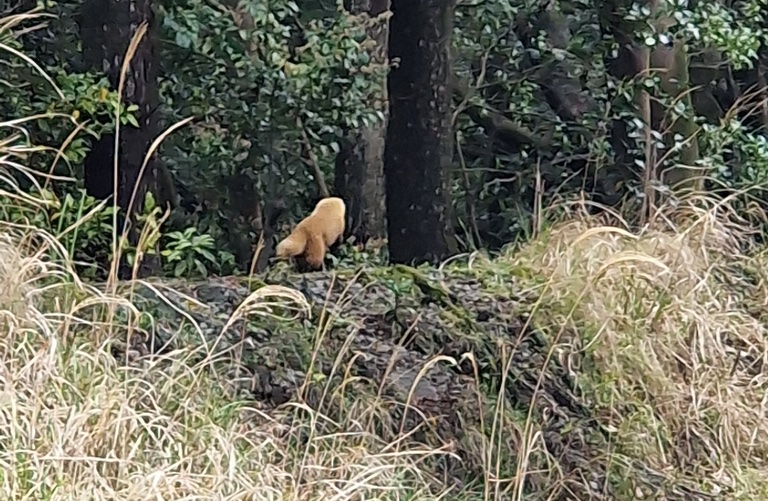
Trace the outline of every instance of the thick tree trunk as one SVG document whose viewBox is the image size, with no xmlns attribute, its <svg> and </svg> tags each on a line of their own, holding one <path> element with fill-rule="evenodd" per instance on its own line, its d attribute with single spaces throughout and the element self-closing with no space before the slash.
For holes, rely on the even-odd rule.
<svg viewBox="0 0 768 501">
<path fill-rule="evenodd" d="M 454 0 L 394 0 L 392 7 L 393 15 L 390 25 L 390 57 L 400 60 L 390 74 L 388 83 L 390 114 L 385 152 L 386 197 L 390 256 L 392 262 L 403 263 L 418 261 L 436 262 L 445 258 L 450 254 L 453 235 L 448 215 L 444 181 L 449 159 L 445 149 L 452 139 L 451 120 L 451 92 L 449 86 L 450 57 L 449 51 L 454 11 Z"/>
<path fill-rule="evenodd" d="M 387 98 L 386 79 L 381 82 L 383 93 L 377 99 L 386 119 L 375 124 L 350 132 L 336 163 L 335 182 L 336 190 L 347 204 L 349 234 L 353 235 L 356 241 L 362 243 L 373 238 L 382 238 L 386 236 L 386 219 L 384 159 L 387 125 Z M 368 34 L 376 43 L 373 53 L 371 64 L 386 64 L 388 60 L 389 23 L 386 17 L 389 13 L 390 0 L 345 0 L 345 8 L 354 15 L 367 15 L 376 22 L 371 23 Z"/>
<path fill-rule="evenodd" d="M 148 163 L 139 180 L 139 175 L 145 156 L 157 134 L 154 112 L 158 105 L 159 99 L 157 84 L 156 23 L 151 0 L 87 0 L 83 3 L 79 21 L 85 63 L 94 70 L 104 72 L 107 76 L 113 89 L 118 89 L 121 69 L 129 45 L 141 23 L 148 22 L 147 32 L 138 45 L 127 72 L 122 96 L 124 104 L 137 104 L 139 128 L 121 124 L 118 160 L 118 178 L 116 200 L 125 217 L 142 210 L 146 191 L 157 195 L 156 154 Z M 108 134 L 97 140 L 85 161 L 85 183 L 87 192 L 95 197 L 104 198 L 114 194 L 114 135 Z M 148 272 L 159 263 L 144 260 L 142 273 Z M 135 231 L 130 231 L 129 240 L 135 245 L 138 236 Z M 120 217 L 120 227 L 115 230 L 122 233 L 122 222 Z"/>
<path fill-rule="evenodd" d="M 80 25 L 84 60 L 93 70 L 105 72 L 113 88 L 117 90 L 122 66 L 130 41 L 143 21 L 148 23 L 147 33 L 138 45 L 127 73 L 122 97 L 125 103 L 138 105 L 138 128 L 127 125 L 120 126 L 120 144 L 118 164 L 118 184 L 117 203 L 123 210 L 127 210 L 133 191 L 137 189 L 132 211 L 141 210 L 147 189 L 156 192 L 156 168 L 154 154 L 140 180 L 138 178 L 140 169 L 150 145 L 157 135 L 157 126 L 153 115 L 159 101 L 157 84 L 156 25 L 151 0 L 86 0 L 82 7 Z M 113 194 L 113 171 L 114 135 L 106 135 L 96 142 L 85 162 L 86 190 L 100 199 Z"/>
</svg>

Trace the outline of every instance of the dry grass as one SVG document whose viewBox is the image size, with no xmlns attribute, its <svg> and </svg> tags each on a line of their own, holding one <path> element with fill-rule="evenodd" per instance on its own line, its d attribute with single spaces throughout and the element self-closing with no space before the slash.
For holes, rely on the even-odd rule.
<svg viewBox="0 0 768 501">
<path fill-rule="evenodd" d="M 48 264 L 19 250 L 18 241 L 6 233 L 0 235 L 0 308 L 2 313 L 0 353 L 3 362 L 0 372 L 0 462 L 4 467 L 0 493 L 3 499 L 106 499 L 129 500 L 152 499 L 396 499 L 408 494 L 414 499 L 425 499 L 427 482 L 416 462 L 433 451 L 389 453 L 389 447 L 350 422 L 335 425 L 350 431 L 346 435 L 326 435 L 323 416 L 301 407 L 290 407 L 268 418 L 243 402 L 232 401 L 206 367 L 207 363 L 189 366 L 190 352 L 183 350 L 130 367 L 120 365 L 111 353 L 105 325 L 75 312 L 89 310 L 83 305 L 126 303 L 81 287 L 76 301 L 71 294 L 55 293 L 59 304 L 40 298 L 51 297 L 51 287 L 74 282 L 48 274 Z M 43 280 L 48 293 L 40 295 Z"/>
<path fill-rule="evenodd" d="M 571 364 L 604 426 L 613 433 L 615 445 L 611 458 L 619 478 L 638 468 L 689 481 L 698 489 L 737 499 L 757 498 L 768 493 L 768 475 L 761 470 L 768 457 L 768 425 L 765 387 L 768 344 L 766 328 L 755 313 L 765 311 L 768 289 L 763 279 L 755 285 L 744 276 L 744 268 L 764 269 L 759 263 L 766 253 L 754 248 L 750 226 L 724 204 L 701 198 L 677 208 L 636 234 L 628 232 L 618 220 L 607 226 L 607 218 L 577 217 L 556 227 L 504 261 L 547 280 L 534 322 L 545 327 L 560 344 L 556 353 Z"/>
<path fill-rule="evenodd" d="M 6 468 L 0 491 L 6 498 L 65 499 L 78 498 L 133 499 L 339 499 L 435 499 L 433 478 L 424 470 L 424 459 L 444 452 L 384 443 L 364 425 L 373 410 L 352 399 L 340 423 L 298 404 L 266 416 L 245 402 L 233 401 L 204 364 L 190 364 L 192 347 L 129 367 L 117 363 L 110 350 L 115 337 L 123 335 L 125 326 L 107 325 L 84 306 L 101 304 L 132 311 L 126 300 L 100 293 L 81 283 L 67 265 L 53 265 L 47 257 L 56 240 L 39 231 L 7 227 L 0 235 L 1 388 L 0 461 Z M 618 476 L 648 468 L 664 476 L 689 479 L 700 490 L 728 492 L 731 498 L 752 498 L 766 493 L 766 480 L 760 466 L 767 456 L 763 363 L 766 353 L 764 325 L 754 317 L 765 309 L 768 279 L 747 282 L 739 268 L 763 269 L 765 252 L 750 248 L 745 223 L 721 208 L 699 204 L 676 212 L 678 224 L 656 225 L 636 234 L 587 216 L 556 226 L 520 250 L 488 265 L 500 268 L 526 268 L 529 275 L 546 282 L 534 321 L 559 338 L 558 356 L 569 358 L 604 427 L 614 432 L 614 449 L 605 451 Z M 259 302 L 269 301 L 270 290 L 259 289 L 236 314 L 260 315 Z M 274 294 L 302 309 L 301 298 L 276 289 Z M 534 422 L 523 442 L 536 441 Z M 497 499 L 491 486 L 485 499 Z M 517 474 L 533 474 L 522 467 Z"/>
<path fill-rule="evenodd" d="M 134 367 L 121 366 L 110 353 L 110 327 L 85 314 L 83 305 L 104 304 L 131 310 L 126 301 L 97 292 L 80 283 L 68 268 L 47 262 L 45 249 L 56 242 L 38 231 L 35 240 L 7 229 L 0 238 L 0 288 L 2 379 L 0 430 L 0 461 L 7 468 L 0 490 L 7 498 L 187 499 L 196 496 L 214 499 L 434 499 L 433 484 L 421 461 L 439 451 L 413 450 L 383 442 L 359 424 L 371 410 L 352 401 L 343 422 L 329 424 L 328 417 L 297 404 L 267 417 L 244 402 L 233 401 L 204 364 L 190 365 L 191 352 L 184 349 Z M 558 355 L 569 358 L 602 423 L 615 437 L 613 449 L 606 451 L 617 475 L 649 469 L 664 476 L 690 480 L 694 488 L 747 500 L 766 493 L 766 478 L 760 467 L 767 456 L 763 363 L 766 355 L 765 326 L 754 317 L 765 309 L 766 280 L 747 281 L 740 268 L 760 269 L 766 252 L 750 247 L 746 223 L 720 207 L 704 207 L 701 202 L 676 211 L 676 224 L 655 225 L 635 234 L 596 218 L 578 217 L 552 228 L 537 240 L 490 266 L 525 268 L 534 276 L 547 281 L 534 320 L 559 339 Z M 258 301 L 268 301 L 270 290 L 260 289 L 237 314 L 259 314 Z M 301 299 L 277 289 L 274 293 L 302 308 Z M 64 292 L 75 284 L 77 296 Z M 111 325 L 112 336 L 124 331 Z"/>
</svg>

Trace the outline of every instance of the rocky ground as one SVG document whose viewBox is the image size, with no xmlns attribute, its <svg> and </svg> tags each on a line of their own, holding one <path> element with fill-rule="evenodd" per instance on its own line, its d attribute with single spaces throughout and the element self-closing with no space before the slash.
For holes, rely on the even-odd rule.
<svg viewBox="0 0 768 501">
<path fill-rule="evenodd" d="M 456 483 L 463 487 L 482 483 L 488 470 L 498 472 L 500 490 L 516 489 L 513 481 L 520 459 L 527 459 L 526 499 L 614 499 L 615 481 L 610 478 L 610 438 L 591 409 L 589 396 L 578 391 L 566 354 L 552 349 L 547 337 L 529 324 L 527 314 L 535 300 L 534 293 L 522 291 L 513 278 L 457 271 L 443 277 L 404 267 L 385 270 L 294 275 L 280 272 L 249 286 L 246 280 L 225 278 L 196 283 L 178 281 L 135 286 L 134 304 L 155 316 L 154 326 L 145 322 L 145 336 L 135 336 L 129 353 L 134 357 L 192 346 L 205 346 L 193 361 L 218 359 L 222 381 L 232 393 L 254 399 L 264 411 L 291 402 L 303 402 L 333 417 L 349 412 L 372 413 L 376 431 L 385 439 L 409 434 L 408 440 L 435 448 L 446 447 L 455 454 L 437 459 L 432 467 L 437 481 Z M 276 283 L 304 293 L 312 313 L 292 320 L 279 319 L 286 307 L 274 304 L 226 326 L 239 306 L 254 291 Z M 678 485 L 669 485 L 662 475 L 648 472 L 630 480 L 637 495 L 658 499 L 695 499 Z M 495 443 L 490 461 L 483 443 Z M 404 414 L 403 401 L 411 405 Z"/>
</svg>

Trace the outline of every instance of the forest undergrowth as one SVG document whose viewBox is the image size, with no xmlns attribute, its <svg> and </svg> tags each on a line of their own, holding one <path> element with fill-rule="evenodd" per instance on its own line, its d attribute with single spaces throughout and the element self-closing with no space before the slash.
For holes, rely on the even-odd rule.
<svg viewBox="0 0 768 501">
<path fill-rule="evenodd" d="M 527 321 L 546 338 L 550 356 L 565 367 L 597 427 L 610 440 L 597 455 L 604 478 L 565 479 L 565 467 L 547 448 L 536 412 L 510 413 L 504 386 L 477 380 L 479 408 L 497 408 L 499 415 L 486 416 L 486 428 L 467 433 L 466 443 L 427 447 L 414 436 L 395 436 L 381 432 L 382 420 L 361 395 L 344 395 L 345 409 L 308 405 L 302 395 L 268 411 L 249 398 L 228 394 L 213 351 L 204 343 L 143 357 L 115 357 L 116 348 L 154 319 L 125 297 L 97 288 L 79 277 L 60 239 L 34 225 L 8 219 L 7 214 L 36 212 L 51 202 L 17 190 L 8 172 L 1 173 L 5 203 L 0 231 L 0 496 L 5 499 L 113 499 L 402 500 L 573 499 L 574 482 L 584 482 L 583 492 L 603 493 L 607 499 L 760 499 L 768 496 L 768 424 L 765 395 L 768 305 L 768 247 L 756 244 L 754 227 L 728 202 L 698 196 L 673 208 L 661 207 L 654 222 L 637 231 L 611 215 L 589 216 L 576 207 L 524 244 L 493 259 L 474 258 L 442 267 L 440 273 L 450 274 L 454 266 L 494 286 L 486 292 L 536 298 L 519 306 Z M 252 319 L 314 308 L 299 291 L 268 285 L 256 289 L 233 315 Z M 0 165 L 10 170 L 20 167 L 17 160 L 26 149 L 16 143 L 23 120 L 0 121 L 0 130 L 11 131 L 0 143 Z M 463 478 L 445 478 L 434 465 L 470 459 Z M 346 372 L 340 387 L 322 389 L 334 395 L 356 386 Z M 305 386 L 324 384 L 318 373 L 307 367 Z M 434 345 L 430 364 L 453 363 Z M 85 225 L 80 220 L 63 227 L 62 235 Z M 322 328 L 309 343 L 321 351 Z M 514 349 L 515 339 L 496 339 L 492 342 Z"/>
<path fill-rule="evenodd" d="M 567 492 L 556 483 L 535 494 L 525 480 L 541 474 L 541 464 L 529 465 L 527 454 L 542 447 L 535 418 L 523 416 L 505 439 L 521 444 L 515 468 L 501 479 L 492 439 L 476 445 L 485 451 L 484 478 L 440 479 L 427 465 L 436 458 L 453 454 L 450 448 L 430 449 L 411 444 L 406 436 L 388 442 L 351 406 L 342 423 L 299 399 L 269 412 L 226 394 L 209 358 L 196 346 L 125 364 L 114 357 L 113 346 L 136 326 L 141 315 L 125 298 L 108 295 L 79 280 L 71 265 L 49 259 L 58 242 L 42 231 L 4 224 L 0 240 L 0 351 L 2 355 L 0 433 L 0 461 L 5 465 L 0 492 L 6 499 L 192 499 L 479 499 L 567 499 Z M 517 286 L 537 289 L 537 301 L 529 306 L 530 322 L 547 335 L 556 356 L 567 366 L 611 444 L 604 452 L 610 488 L 617 500 L 629 495 L 657 498 L 629 481 L 638 473 L 686 482 L 687 492 L 727 499 L 756 499 L 768 492 L 763 464 L 768 457 L 765 392 L 767 249 L 754 245 L 749 226 L 724 204 L 701 198 L 658 219 L 659 223 L 634 233 L 601 217 L 573 214 L 518 249 L 493 260 L 478 260 L 472 266 L 478 274 L 494 274 L 503 288 L 507 277 L 518 277 Z M 268 285 L 255 291 L 241 314 L 266 315 L 257 302 L 279 300 L 306 309 L 302 295 Z M 549 477 L 557 477 L 557 459 L 553 457 Z M 488 393 L 477 398 L 490 401 L 499 397 Z"/>
</svg>

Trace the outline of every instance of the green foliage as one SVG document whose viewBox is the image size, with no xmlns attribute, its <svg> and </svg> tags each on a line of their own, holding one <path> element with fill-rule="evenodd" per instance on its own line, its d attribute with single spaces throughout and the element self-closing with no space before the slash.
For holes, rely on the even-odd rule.
<svg viewBox="0 0 768 501">
<path fill-rule="evenodd" d="M 599 143 L 604 150 L 604 132 L 609 101 L 606 70 L 603 58 L 591 56 L 605 54 L 608 50 L 601 34 L 597 10 L 591 5 L 554 3 L 551 17 L 539 16 L 537 5 L 502 2 L 462 2 L 457 7 L 454 40 L 457 56 L 457 72 L 467 85 L 468 93 L 459 108 L 478 112 L 481 117 L 494 113 L 508 121 L 505 131 L 515 127 L 515 140 L 499 140 L 499 131 L 489 130 L 472 112 L 458 115 L 457 130 L 463 163 L 461 169 L 471 180 L 454 186 L 455 212 L 470 226 L 465 194 L 470 194 L 482 216 L 478 224 L 498 245 L 530 227 L 538 176 L 545 178 L 545 197 L 550 198 L 555 190 L 576 188 L 582 181 L 574 176 L 574 158 L 583 157 Z M 573 79 L 567 97 L 575 102 L 587 98 L 586 93 L 575 86 L 588 86 L 591 105 L 574 121 L 552 106 L 546 86 L 553 76 Z M 496 136 L 497 145 L 489 143 L 489 135 Z"/>
<path fill-rule="evenodd" d="M 363 265 L 374 266 L 385 266 L 388 261 L 388 257 L 387 250 L 383 242 L 375 240 L 367 241 L 364 246 L 352 245 L 341 246 L 337 254 L 339 258 L 338 266 L 345 268 L 352 268 Z"/>
<path fill-rule="evenodd" d="M 346 14 L 340 5 L 306 4 L 300 9 L 291 1 L 217 3 L 197 0 L 170 0 L 157 3 L 162 43 L 160 86 L 164 121 L 173 122 L 191 115 L 200 117 L 195 126 L 180 131 L 165 140 L 161 151 L 180 190 L 182 206 L 188 214 L 170 219 L 182 236 L 190 224 L 215 239 L 214 248 L 228 248 L 233 233 L 254 241 L 257 235 L 247 235 L 259 192 L 306 202 L 312 195 L 314 182 L 296 148 L 307 136 L 322 170 L 330 176 L 341 137 L 345 130 L 382 119 L 382 101 L 373 99 L 381 90 L 370 77 L 388 69 L 371 64 L 364 21 Z M 10 116 L 63 112 L 62 123 L 33 124 L 32 138 L 46 144 L 66 144 L 53 173 L 78 178 L 78 184 L 57 186 L 58 191 L 82 188 L 82 163 L 90 148 L 88 136 L 96 138 L 112 130 L 118 100 L 105 78 L 83 71 L 77 19 L 81 2 L 65 0 L 45 4 L 48 10 L 58 15 L 45 27 L 17 39 L 10 31 L 2 32 L 15 49 L 26 52 L 51 74 L 58 90 L 23 63 L 16 64 L 8 77 L 9 82 L 29 82 L 0 95 L 0 103 Z M 199 252 L 208 247 L 196 239 L 190 250 L 197 258 L 178 257 L 185 247 L 185 239 L 172 239 L 172 273 L 185 269 L 181 263 L 195 263 L 190 269 L 232 270 L 230 252 L 216 256 L 217 266 Z M 56 155 L 56 150 L 37 153 L 32 165 L 39 170 L 48 170 Z M 121 111 L 121 123 L 136 125 L 135 105 Z M 290 204 L 297 214 L 303 212 L 300 202 Z M 135 257 L 134 250 L 126 250 L 130 264 Z M 73 134 L 78 124 L 84 124 L 83 133 Z M 149 225 L 151 210 L 140 221 Z M 233 194 L 232 187 L 247 189 Z M 143 252 L 152 255 L 152 245 Z"/>
<path fill-rule="evenodd" d="M 702 128 L 706 131 L 702 136 L 705 151 L 709 153 L 701 162 L 706 162 L 717 178 L 726 186 L 736 191 L 747 190 L 754 188 L 764 189 L 768 184 L 768 141 L 763 135 L 753 132 L 738 119 L 733 119 L 719 126 L 704 124 Z M 738 158 L 739 162 L 728 162 L 725 157 Z"/>
<path fill-rule="evenodd" d="M 205 277 L 209 275 L 210 270 L 226 270 L 234 267 L 234 255 L 225 251 L 216 251 L 214 239 L 210 235 L 198 233 L 196 228 L 191 227 L 181 231 L 175 231 L 164 235 L 164 249 L 160 252 L 164 259 L 165 268 L 176 277 L 191 276 Z"/>
<path fill-rule="evenodd" d="M 175 277 L 207 277 L 210 273 L 229 274 L 235 271 L 234 257 L 229 251 L 216 249 L 214 238 L 210 234 L 201 233 L 194 227 L 188 227 L 181 231 L 163 232 L 165 219 L 160 217 L 161 212 L 151 192 L 147 192 L 141 212 L 135 215 L 136 223 L 142 233 L 137 246 L 131 246 L 126 237 L 122 241 L 126 259 L 130 266 L 135 266 L 137 256 L 156 256 L 159 249 L 163 270 L 168 274 Z"/>
<path fill-rule="evenodd" d="M 3 220 L 13 224 L 36 227 L 46 231 L 55 236 L 67 254 L 61 258 L 74 260 L 79 265 L 84 276 L 94 278 L 99 272 L 96 263 L 108 261 L 110 253 L 113 208 L 87 195 L 81 190 L 66 194 L 61 198 L 49 189 L 41 189 L 36 192 L 32 192 L 28 195 L 36 201 L 35 205 L 19 203 L 10 194 L 0 197 L 0 203 L 3 208 Z"/>
<path fill-rule="evenodd" d="M 766 16 L 763 2 L 756 0 L 731 4 L 671 0 L 659 2 L 656 12 L 643 2 L 620 1 L 603 4 L 565 0 L 551 3 L 545 12 L 536 3 L 512 4 L 505 2 L 459 2 L 454 35 L 457 72 L 468 88 L 460 109 L 476 112 L 457 114 L 457 145 L 463 153 L 456 178 L 465 180 L 454 184 L 455 212 L 466 222 L 469 218 L 469 203 L 475 203 L 479 229 L 505 242 L 528 227 L 537 195 L 544 207 L 561 197 L 574 198 L 580 189 L 604 191 L 607 183 L 642 198 L 641 180 L 646 174 L 646 126 L 637 100 L 640 90 L 649 90 L 665 115 L 662 129 L 650 133 L 654 148 L 659 151 L 654 168 L 657 172 L 690 162 L 690 138 L 699 143 L 696 164 L 733 187 L 744 187 L 764 177 L 759 157 L 763 140 L 754 122 L 746 125 L 744 113 L 724 113 L 743 90 L 735 80 L 756 82 L 751 74 L 732 74 L 753 70 L 766 45 Z M 683 40 L 686 57 L 696 80 L 693 103 L 663 91 L 660 71 L 641 77 L 618 75 L 615 67 L 632 60 L 632 54 L 618 50 L 629 41 L 647 47 L 670 46 L 674 40 Z M 477 118 L 495 114 L 516 128 L 514 141 L 500 137 L 499 130 L 490 130 Z M 713 101 L 720 118 L 738 125 L 720 124 L 711 118 Z M 622 141 L 612 123 L 626 126 L 626 138 Z M 740 130 L 739 136 L 724 137 L 734 127 Z M 682 128 L 671 134 L 664 133 L 671 126 Z M 723 157 L 723 140 L 731 153 Z M 509 139 L 510 126 L 505 126 L 505 136 Z"/>
<path fill-rule="evenodd" d="M 94 279 L 105 279 L 107 270 L 102 267 L 113 259 L 112 246 L 112 234 L 114 207 L 104 201 L 99 201 L 88 195 L 81 189 L 59 196 L 50 190 L 42 188 L 38 191 L 27 194 L 34 203 L 21 203 L 9 192 L 3 192 L 0 196 L 0 204 L 2 208 L 2 220 L 12 225 L 38 228 L 56 237 L 63 250 L 62 260 L 73 261 L 82 277 Z M 156 246 L 162 245 L 161 255 L 164 269 L 173 276 L 207 276 L 212 272 L 225 274 L 234 271 L 234 256 L 225 250 L 216 251 L 212 236 L 198 233 L 196 228 L 192 227 L 179 231 L 163 234 L 158 216 L 160 209 L 156 207 L 152 196 L 148 193 L 143 212 L 136 215 L 136 225 L 149 237 L 141 240 L 141 254 L 148 256 L 156 255 Z M 138 249 L 123 239 L 121 244 L 124 256 L 129 266 L 134 266 Z"/>
<path fill-rule="evenodd" d="M 160 3 L 163 38 L 175 42 L 164 46 L 161 89 L 169 122 L 191 115 L 201 117 L 199 124 L 169 138 L 164 144 L 164 152 L 175 179 L 186 188 L 183 202 L 186 207 L 204 209 L 198 221 L 201 227 L 238 225 L 245 232 L 245 224 L 253 215 L 253 200 L 260 193 L 285 197 L 298 216 L 313 195 L 314 181 L 299 154 L 305 128 L 320 167 L 327 176 L 331 174 L 341 135 L 346 128 L 376 121 L 381 117 L 381 104 L 373 108 L 374 98 L 381 91 L 370 77 L 387 69 L 371 65 L 364 26 L 359 19 L 347 15 L 338 6 L 324 7 L 322 3 L 304 2 L 300 8 L 292 1 L 214 3 L 200 0 L 179 0 Z M 232 183 L 247 190 L 246 195 L 232 192 Z"/>
<path fill-rule="evenodd" d="M 753 68 L 758 58 L 758 49 L 768 40 L 765 25 L 766 19 L 764 2 L 757 0 L 742 2 L 730 8 L 718 2 L 697 4 L 691 11 L 688 0 L 679 0 L 663 4 L 669 8 L 668 13 L 679 22 L 693 47 L 699 46 L 716 48 L 724 53 L 733 69 L 738 70 L 745 67 Z"/>
<path fill-rule="evenodd" d="M 67 53 L 57 55 L 49 66 L 39 65 L 38 61 L 48 59 L 42 51 L 46 44 L 37 45 L 36 41 L 46 39 L 44 35 L 34 30 L 20 37 L 16 34 L 22 27 L 10 22 L 0 26 L 0 42 L 8 48 L 3 63 L 2 91 L 0 95 L 0 109 L 6 117 L 33 117 L 46 118 L 23 122 L 30 140 L 37 144 L 53 145 L 46 149 L 37 149 L 27 166 L 47 172 L 59 154 L 67 161 L 56 163 L 57 168 L 51 173 L 82 178 L 82 162 L 89 149 L 88 138 L 82 134 L 71 136 L 79 125 L 89 135 L 96 138 L 114 129 L 114 119 L 120 105 L 116 92 L 111 91 L 106 77 L 89 72 L 78 72 L 69 70 L 61 63 L 67 59 Z M 122 124 L 136 124 L 135 105 L 118 111 Z M 45 25 L 34 25 L 39 31 Z M 58 4 L 51 2 L 50 8 Z"/>
<path fill-rule="evenodd" d="M 600 192 L 609 204 L 629 195 L 636 202 L 646 195 L 640 183 L 651 166 L 657 171 L 693 162 L 730 190 L 753 186 L 768 179 L 762 124 L 747 109 L 725 114 L 750 85 L 759 85 L 755 65 L 766 50 L 766 15 L 760 0 L 728 4 L 671 0 L 659 2 L 656 12 L 641 2 L 611 2 L 610 7 L 581 0 L 559 0 L 543 11 L 537 3 L 458 2 L 453 32 L 453 69 L 460 85 L 455 118 L 456 148 L 451 183 L 457 226 L 467 235 L 466 246 L 497 247 L 533 231 L 540 209 L 562 199 L 577 199 L 583 190 Z M 168 253 L 161 257 L 169 274 L 233 271 L 230 251 L 250 245 L 258 238 L 251 223 L 265 197 L 286 199 L 290 220 L 305 214 L 316 195 L 316 181 L 305 160 L 310 148 L 327 183 L 346 132 L 381 119 L 384 107 L 379 77 L 389 68 L 372 63 L 373 43 L 366 30 L 374 21 L 345 12 L 341 2 L 161 0 L 155 4 L 158 16 L 161 107 L 156 112 L 164 125 L 195 115 L 195 122 L 164 139 L 160 153 L 177 187 L 180 208 L 153 235 Z M 0 42 L 39 61 L 55 86 L 21 56 L 8 55 L 0 103 L 7 116 L 57 114 L 57 119 L 30 123 L 27 128 L 35 144 L 66 145 L 56 161 L 56 148 L 36 149 L 27 163 L 37 170 L 82 179 L 82 165 L 92 139 L 112 130 L 118 99 L 103 76 L 84 71 L 77 21 L 80 2 L 73 0 L 44 3 L 57 16 L 21 37 L 15 35 L 25 23 L 2 25 Z M 660 71 L 639 75 L 616 72 L 616 61 L 630 57 L 619 49 L 628 44 L 655 49 L 682 40 L 690 72 L 692 101 L 665 92 Z M 637 103 L 641 90 L 650 92 L 665 121 L 650 133 Z M 73 203 L 61 206 L 76 216 L 82 182 L 54 186 L 64 201 L 70 193 Z M 350 249 L 343 262 L 357 263 L 381 257 Z M 646 143 L 648 136 L 658 152 L 655 166 L 646 165 Z M 121 111 L 121 124 L 136 124 L 135 106 Z M 140 224 L 159 225 L 158 213 L 148 209 Z M 702 94 L 716 102 L 713 115 L 702 108 Z M 696 158 L 688 158 L 690 139 L 695 138 Z M 616 123 L 624 124 L 624 138 L 616 132 Z M 71 134 L 84 123 L 84 133 Z"/>
</svg>

